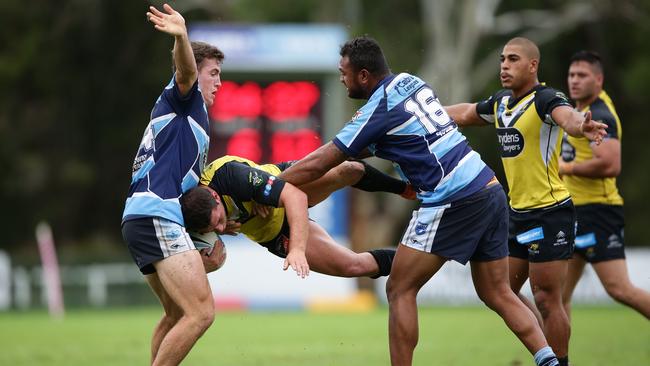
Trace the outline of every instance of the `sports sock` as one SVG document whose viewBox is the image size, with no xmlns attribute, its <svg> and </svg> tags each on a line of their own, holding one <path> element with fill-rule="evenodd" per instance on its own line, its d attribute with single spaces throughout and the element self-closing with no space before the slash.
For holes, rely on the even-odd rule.
<svg viewBox="0 0 650 366">
<path fill-rule="evenodd" d="M 560 365 L 558 359 L 554 353 L 550 346 L 546 346 L 536 352 L 534 356 L 535 361 L 537 366 L 556 366 Z"/>
<path fill-rule="evenodd" d="M 390 248 L 392 249 L 376 249 L 368 251 L 374 258 L 378 265 L 379 269 L 379 274 L 370 277 L 375 279 L 381 276 L 386 276 L 390 274 L 393 259 L 397 250 Z"/>
<path fill-rule="evenodd" d="M 558 357 L 559 365 L 560 366 L 569 366 L 569 363 L 568 356 L 564 356 L 566 357 Z"/>
<path fill-rule="evenodd" d="M 378 170 L 362 160 L 355 160 L 354 161 L 362 163 L 364 166 L 364 174 L 360 180 L 351 187 L 370 192 L 374 192 L 383 191 L 397 194 L 401 194 L 405 192 L 407 186 L 406 182 L 392 177 Z"/>
</svg>

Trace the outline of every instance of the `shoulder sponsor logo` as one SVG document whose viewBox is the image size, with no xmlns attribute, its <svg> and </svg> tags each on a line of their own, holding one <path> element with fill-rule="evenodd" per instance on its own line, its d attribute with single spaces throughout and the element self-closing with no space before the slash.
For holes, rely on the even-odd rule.
<svg viewBox="0 0 650 366">
<path fill-rule="evenodd" d="M 501 146 L 501 156 L 505 158 L 514 157 L 518 155 L 523 151 L 524 147 L 524 138 L 522 134 L 515 128 L 510 127 L 508 128 L 497 128 L 497 133 L 498 141 Z"/>
<path fill-rule="evenodd" d="M 413 93 L 420 84 L 417 79 L 413 76 L 406 76 L 395 85 L 395 90 L 402 96 L 407 96 Z"/>
<path fill-rule="evenodd" d="M 268 180 L 267 181 L 263 194 L 265 195 L 263 196 L 269 196 L 271 192 L 272 186 L 273 185 L 276 178 L 275 176 L 270 176 Z"/>
<path fill-rule="evenodd" d="M 527 245 L 532 242 L 537 241 L 544 239 L 543 228 L 540 226 L 519 234 L 516 237 L 517 242 L 521 244 Z"/>
</svg>

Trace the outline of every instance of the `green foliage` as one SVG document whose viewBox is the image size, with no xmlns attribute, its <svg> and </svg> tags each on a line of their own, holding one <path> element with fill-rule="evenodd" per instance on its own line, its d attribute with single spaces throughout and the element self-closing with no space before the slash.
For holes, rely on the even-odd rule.
<svg viewBox="0 0 650 366">
<path fill-rule="evenodd" d="M 313 365 L 388 365 L 387 311 L 383 309 L 371 313 L 355 314 L 261 313 L 218 313 L 214 323 L 184 361 L 183 365 Z M 0 332 L 3 350 L 0 354 L 0 364 L 18 366 L 37 365 L 132 365 L 148 363 L 150 334 L 161 313 L 161 309 L 78 311 L 68 313 L 62 322 L 52 321 L 43 313 L 0 313 L 0 322 L 8 331 Z M 428 308 L 420 310 L 420 341 L 415 353 L 414 365 L 478 365 L 482 366 L 533 365 L 532 357 L 506 327 L 501 319 L 486 308 Z M 647 345 L 650 340 L 650 329 L 641 316 L 626 308 L 617 306 L 602 308 L 581 308 L 574 310 L 571 345 L 572 364 L 594 366 L 617 365 L 644 365 L 650 363 L 650 352 Z"/>
</svg>

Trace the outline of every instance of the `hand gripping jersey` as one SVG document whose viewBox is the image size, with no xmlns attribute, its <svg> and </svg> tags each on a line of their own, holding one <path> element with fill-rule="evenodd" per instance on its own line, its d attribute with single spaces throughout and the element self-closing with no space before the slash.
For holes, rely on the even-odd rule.
<svg viewBox="0 0 650 366">
<path fill-rule="evenodd" d="M 623 200 L 618 191 L 615 177 L 599 178 L 592 178 L 573 175 L 568 175 L 563 177 L 563 181 L 571 194 L 573 200 L 576 205 L 582 205 L 596 203 L 615 205 L 623 205 Z M 620 121 L 612 101 L 605 91 L 602 91 L 597 98 L 591 105 L 584 108 L 581 112 L 591 111 L 593 120 L 607 124 L 607 138 L 622 139 L 622 129 Z M 562 149 L 562 156 L 563 160 L 568 162 L 573 161 L 579 163 L 593 158 L 593 153 L 591 147 L 591 143 L 587 138 L 581 137 L 577 138 L 565 134 Z"/>
<path fill-rule="evenodd" d="M 558 162 L 562 139 L 562 130 L 550 116 L 553 109 L 560 106 L 571 106 L 565 96 L 560 92 L 540 84 L 518 99 L 513 98 L 511 90 L 501 90 L 486 100 L 477 104 L 477 114 L 488 123 L 494 123 L 497 130 L 497 135 L 501 148 L 501 156 L 509 187 L 510 206 L 516 210 L 524 210 L 547 207 L 561 203 L 570 197 L 569 192 L 562 183 L 558 171 Z"/>
<path fill-rule="evenodd" d="M 458 130 L 456 125 L 443 108 L 431 87 L 418 77 L 405 73 L 390 75 L 378 84 L 367 102 L 335 137 L 333 143 L 346 154 L 355 157 L 367 148 L 375 156 L 391 161 L 402 178 L 412 184 L 424 207 L 442 205 L 468 196 L 483 188 L 494 176 L 493 172 L 481 159 L 478 153 L 472 150 L 465 138 Z"/>
<path fill-rule="evenodd" d="M 151 119 L 144 132 L 143 137 L 135 157 L 132 170 L 132 178 L 122 218 L 123 222 L 132 219 L 147 217 L 162 217 L 182 225 L 184 224 L 179 198 L 184 192 L 197 185 L 202 170 L 207 158 L 209 143 L 209 123 L 207 111 L 197 81 L 185 97 L 181 96 L 174 76 L 156 102 L 151 114 Z"/>
<path fill-rule="evenodd" d="M 234 156 L 224 156 L 208 164 L 201 177 L 201 184 L 209 186 L 219 194 L 224 204 L 227 218 L 242 224 L 240 231 L 253 241 L 260 243 L 272 240 L 279 234 L 285 219 L 285 208 L 277 208 L 280 195 L 284 186 L 285 182 L 276 177 L 281 171 L 277 165 L 271 164 L 259 165 L 249 160 Z M 276 207 L 266 218 L 250 214 L 254 201 L 259 204 Z"/>
</svg>

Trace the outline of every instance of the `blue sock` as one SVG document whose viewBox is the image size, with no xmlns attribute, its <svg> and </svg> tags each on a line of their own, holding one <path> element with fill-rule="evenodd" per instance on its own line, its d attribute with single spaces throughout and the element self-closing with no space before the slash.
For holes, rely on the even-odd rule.
<svg viewBox="0 0 650 366">
<path fill-rule="evenodd" d="M 534 356 L 535 361 L 537 366 L 558 366 L 559 364 L 557 357 L 549 346 L 546 346 L 536 352 Z"/>
</svg>

